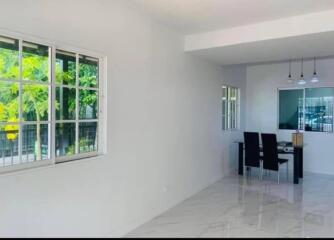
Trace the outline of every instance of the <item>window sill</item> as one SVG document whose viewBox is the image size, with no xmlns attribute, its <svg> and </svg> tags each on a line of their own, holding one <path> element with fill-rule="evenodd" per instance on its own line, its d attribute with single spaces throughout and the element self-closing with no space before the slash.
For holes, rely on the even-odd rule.
<svg viewBox="0 0 334 240">
<path fill-rule="evenodd" d="M 16 166 L 11 166 L 0 168 L 0 178 L 3 177 L 15 175 L 20 175 L 27 174 L 33 172 L 39 171 L 43 171 L 47 169 L 61 167 L 65 165 L 77 164 L 84 163 L 91 161 L 101 160 L 105 158 L 105 154 L 98 154 L 96 155 L 83 158 L 79 158 L 61 162 L 57 163 L 53 163 L 55 162 L 51 160 L 46 160 L 38 162 L 31 163 L 18 165 Z"/>
<path fill-rule="evenodd" d="M 240 129 L 230 129 L 226 130 L 221 130 L 224 132 L 222 133 L 227 132 L 238 132 L 242 130 Z"/>
<path fill-rule="evenodd" d="M 334 132 L 325 132 L 317 131 L 313 131 L 299 130 L 299 133 L 310 134 L 330 134 L 328 135 L 334 134 Z M 296 133 L 296 130 L 286 129 L 277 129 L 277 131 L 292 133 Z"/>
</svg>

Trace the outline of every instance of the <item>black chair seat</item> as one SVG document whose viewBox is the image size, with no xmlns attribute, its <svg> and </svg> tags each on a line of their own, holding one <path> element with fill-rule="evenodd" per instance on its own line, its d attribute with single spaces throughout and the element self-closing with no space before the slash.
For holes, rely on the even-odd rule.
<svg viewBox="0 0 334 240">
<path fill-rule="evenodd" d="M 279 164 L 283 164 L 289 161 L 287 160 L 289 159 L 285 159 L 279 158 L 278 161 Z"/>
</svg>

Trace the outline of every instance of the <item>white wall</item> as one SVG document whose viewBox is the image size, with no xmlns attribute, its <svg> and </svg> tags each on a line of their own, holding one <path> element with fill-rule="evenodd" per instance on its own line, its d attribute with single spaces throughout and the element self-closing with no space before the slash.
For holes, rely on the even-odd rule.
<svg viewBox="0 0 334 240">
<path fill-rule="evenodd" d="M 70 0 L 0 0 L 1 11 L 0 18 L 0 28 L 21 32 L 87 49 L 104 53 L 108 58 L 107 101 L 108 106 L 107 119 L 107 154 L 103 157 L 63 164 L 0 176 L 0 237 L 38 236 L 50 237 L 75 236 L 120 236 L 221 178 L 223 174 L 221 120 L 221 83 L 222 69 L 213 64 L 183 53 L 183 37 L 155 22 L 118 0 L 104 1 Z"/>
<path fill-rule="evenodd" d="M 256 65 L 247 67 L 247 101 L 246 106 L 247 118 L 246 129 L 251 131 L 270 132 L 274 132 L 278 134 L 278 138 L 284 140 L 291 140 L 291 133 L 294 131 L 282 130 L 278 130 L 278 88 L 295 87 L 297 85 L 291 85 L 287 83 L 288 69 L 288 62 L 283 63 Z M 326 133 L 304 132 L 304 139 L 306 146 L 304 152 L 304 170 L 309 172 L 334 174 L 334 164 L 333 160 L 334 152 L 333 144 L 334 140 L 334 133 Z M 334 77 L 334 59 L 322 59 L 317 62 L 321 83 L 319 84 L 309 84 L 305 86 L 334 86 L 333 75 Z M 311 78 L 313 74 L 313 61 L 307 61 L 305 64 L 305 77 Z M 301 69 L 300 62 L 293 62 L 292 69 L 294 80 L 300 76 Z"/>
</svg>

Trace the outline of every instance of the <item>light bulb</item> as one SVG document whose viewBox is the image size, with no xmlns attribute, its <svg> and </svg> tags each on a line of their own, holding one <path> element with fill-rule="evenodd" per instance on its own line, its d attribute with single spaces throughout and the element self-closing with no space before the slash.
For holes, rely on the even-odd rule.
<svg viewBox="0 0 334 240">
<path fill-rule="evenodd" d="M 314 74 L 312 80 L 311 78 L 311 83 L 318 83 L 319 81 L 318 74 L 317 76 L 316 63 L 316 57 L 314 57 Z"/>
<path fill-rule="evenodd" d="M 289 75 L 287 81 L 289 84 L 293 83 L 293 80 L 291 74 L 291 60 L 289 60 Z"/>
<path fill-rule="evenodd" d="M 319 79 L 316 73 L 314 73 L 313 78 L 311 80 L 312 83 L 318 83 L 319 81 Z"/>
<path fill-rule="evenodd" d="M 301 60 L 301 77 L 298 81 L 299 86 L 300 85 L 302 85 L 306 84 L 306 82 L 304 78 L 304 73 L 303 68 L 304 70 L 303 65 L 303 57 Z"/>
<path fill-rule="evenodd" d="M 298 82 L 299 85 L 303 85 L 307 83 L 306 82 L 304 78 L 301 78 Z"/>
</svg>

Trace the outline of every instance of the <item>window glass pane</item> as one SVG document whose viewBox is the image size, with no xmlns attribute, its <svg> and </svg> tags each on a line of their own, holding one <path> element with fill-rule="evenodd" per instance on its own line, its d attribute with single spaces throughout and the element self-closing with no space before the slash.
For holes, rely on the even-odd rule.
<svg viewBox="0 0 334 240">
<path fill-rule="evenodd" d="M 0 79 L 13 79 L 18 80 L 19 78 L 19 41 L 14 39 L 9 38 L 0 36 Z"/>
<path fill-rule="evenodd" d="M 237 88 L 236 87 L 235 98 L 235 127 L 236 129 L 239 128 L 239 124 L 238 126 L 239 122 L 239 92 L 241 91 Z"/>
<path fill-rule="evenodd" d="M 45 82 L 49 81 L 49 47 L 32 43 L 27 42 L 23 42 L 23 54 L 22 52 L 23 57 L 22 61 L 23 67 L 23 79 L 26 80 L 37 81 L 41 81 Z"/>
<path fill-rule="evenodd" d="M 298 89 L 294 90 L 280 90 L 279 93 L 279 129 L 288 129 L 295 130 L 299 129 L 302 130 L 303 128 L 303 120 L 304 90 L 302 89 Z"/>
<path fill-rule="evenodd" d="M 0 122 L 16 122 L 18 121 L 19 113 L 19 86 L 17 83 L 13 83 L 0 81 Z"/>
<path fill-rule="evenodd" d="M 71 155 L 75 154 L 75 123 L 57 123 L 56 126 L 56 157 L 63 156 Z"/>
<path fill-rule="evenodd" d="M 223 115 L 222 118 L 222 128 L 223 130 L 227 130 L 227 126 L 226 125 L 227 123 L 226 116 Z"/>
<path fill-rule="evenodd" d="M 79 97 L 80 115 L 80 119 L 97 119 L 97 110 L 98 112 L 97 100 L 98 96 L 97 91 L 91 90 L 79 90 Z"/>
<path fill-rule="evenodd" d="M 81 153 L 97 151 L 97 123 L 95 122 L 91 122 L 87 123 L 80 123 L 79 126 L 79 152 Z"/>
<path fill-rule="evenodd" d="M 23 85 L 23 94 L 22 98 L 23 104 L 23 117 L 24 121 L 48 121 L 49 105 L 49 87 L 44 85 L 32 84 L 26 84 L 28 85 Z"/>
<path fill-rule="evenodd" d="M 48 124 L 35 124 L 31 125 L 24 125 L 22 129 L 22 163 L 24 163 L 43 160 L 49 159 L 48 138 L 49 128 Z"/>
<path fill-rule="evenodd" d="M 89 87 L 97 87 L 98 85 L 98 81 L 99 75 L 98 77 L 99 72 L 98 65 L 98 59 L 86 56 L 80 55 L 79 60 L 79 84 L 80 86 Z"/>
<path fill-rule="evenodd" d="M 234 87 L 223 86 L 222 103 L 222 113 L 223 121 L 222 119 L 223 130 L 233 129 L 237 129 L 239 127 L 238 124 L 238 118 L 239 110 L 238 112 L 239 102 L 239 89 Z"/>
<path fill-rule="evenodd" d="M 328 132 L 333 132 L 333 104 L 334 88 L 307 88 L 305 91 L 305 131 Z"/>
<path fill-rule="evenodd" d="M 223 115 L 227 115 L 227 105 L 226 107 L 227 103 L 227 88 L 225 87 L 223 87 L 223 91 L 222 102 L 222 113 Z"/>
<path fill-rule="evenodd" d="M 230 100 L 229 98 L 231 106 L 230 107 L 231 112 L 230 116 L 231 120 L 231 128 L 234 129 L 236 128 L 236 100 L 237 102 L 236 94 L 236 90 L 237 92 L 236 88 L 231 87 L 230 90 Z"/>
<path fill-rule="evenodd" d="M 222 88 L 222 128 L 223 130 L 227 130 L 227 117 L 228 113 L 227 108 L 228 110 L 227 105 L 227 88 L 228 87 L 224 86 Z"/>
<path fill-rule="evenodd" d="M 230 129 L 233 129 L 233 119 L 234 115 L 233 108 L 233 103 L 230 99 L 229 104 L 230 102 L 230 117 L 229 115 L 230 119 Z"/>
<path fill-rule="evenodd" d="M 20 163 L 19 155 L 18 151 L 19 129 L 19 125 L 15 124 L 9 124 L 5 125 L 0 125 L 0 167 L 15 165 Z"/>
<path fill-rule="evenodd" d="M 74 88 L 57 87 L 56 90 L 56 120 L 73 120 L 75 119 L 76 105 L 76 89 Z"/>
<path fill-rule="evenodd" d="M 74 53 L 64 52 L 66 51 L 57 50 L 56 53 L 56 83 L 66 85 L 75 85 L 76 81 L 76 56 Z"/>
</svg>

